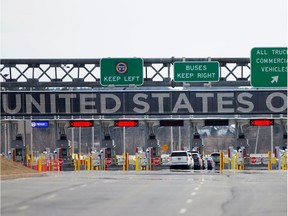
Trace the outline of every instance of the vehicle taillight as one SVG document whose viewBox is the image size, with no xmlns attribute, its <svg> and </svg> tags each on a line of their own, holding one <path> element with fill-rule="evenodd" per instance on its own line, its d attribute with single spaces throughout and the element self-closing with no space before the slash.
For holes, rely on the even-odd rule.
<svg viewBox="0 0 288 216">
<path fill-rule="evenodd" d="M 187 162 L 188 160 L 188 155 L 186 158 Z"/>
</svg>

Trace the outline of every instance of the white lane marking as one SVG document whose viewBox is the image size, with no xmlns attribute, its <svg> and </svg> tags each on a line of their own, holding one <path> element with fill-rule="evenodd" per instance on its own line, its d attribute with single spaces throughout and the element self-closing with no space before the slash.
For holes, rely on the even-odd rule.
<svg viewBox="0 0 288 216">
<path fill-rule="evenodd" d="M 24 205 L 26 206 L 22 206 L 17 209 L 19 210 L 24 210 L 28 208 L 30 206 Z"/>
<path fill-rule="evenodd" d="M 85 184 L 81 185 L 81 187 L 86 187 L 87 185 L 88 184 Z"/>
<path fill-rule="evenodd" d="M 194 189 L 195 191 L 199 190 L 199 187 L 197 187 Z"/>
<path fill-rule="evenodd" d="M 114 180 L 104 180 L 103 183 L 114 183 L 116 181 Z"/>
<path fill-rule="evenodd" d="M 193 200 L 191 199 L 189 199 L 186 201 L 188 205 L 189 204 L 192 203 Z"/>
<path fill-rule="evenodd" d="M 191 196 L 195 196 L 197 193 L 196 192 L 192 192 L 191 195 Z"/>
<path fill-rule="evenodd" d="M 70 188 L 69 191 L 71 191 L 75 190 L 75 188 Z"/>
<path fill-rule="evenodd" d="M 187 210 L 186 208 L 181 208 L 183 209 L 180 209 L 179 213 L 181 214 L 185 214 Z"/>
<path fill-rule="evenodd" d="M 51 194 L 51 195 L 46 198 L 48 199 L 52 199 L 56 197 L 56 194 Z"/>
</svg>

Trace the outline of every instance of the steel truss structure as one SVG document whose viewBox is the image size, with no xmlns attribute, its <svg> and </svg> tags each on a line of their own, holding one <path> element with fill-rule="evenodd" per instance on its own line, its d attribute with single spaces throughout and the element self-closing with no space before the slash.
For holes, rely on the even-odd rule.
<svg viewBox="0 0 288 216">
<path fill-rule="evenodd" d="M 41 89 L 58 87 L 67 88 L 73 88 L 77 87 L 86 88 L 96 88 L 101 87 L 100 80 L 100 59 L 0 59 L 0 82 L 1 88 L 6 90 L 23 88 L 26 89 Z M 207 83 L 193 82 L 186 83 L 180 82 L 175 82 L 173 79 L 173 66 L 174 62 L 183 61 L 218 61 L 220 65 L 220 78 L 219 82 L 213 82 L 208 84 L 212 86 L 250 86 L 250 58 L 173 58 L 144 58 L 144 82 L 142 86 L 146 86 L 150 87 L 157 86 L 167 86 L 172 87 L 188 85 L 189 86 L 202 86 L 207 85 Z"/>
</svg>

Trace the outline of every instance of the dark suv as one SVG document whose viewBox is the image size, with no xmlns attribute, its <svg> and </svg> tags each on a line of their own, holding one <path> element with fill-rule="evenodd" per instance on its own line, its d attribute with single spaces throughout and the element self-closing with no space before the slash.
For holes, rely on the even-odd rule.
<svg viewBox="0 0 288 216">
<path fill-rule="evenodd" d="M 194 160 L 194 167 L 195 171 L 196 169 L 200 170 L 203 169 L 203 162 L 200 154 L 198 153 L 192 153 L 192 156 Z"/>
<path fill-rule="evenodd" d="M 213 152 L 212 154 L 211 152 L 211 157 L 212 157 L 215 163 L 215 169 L 216 167 L 219 168 L 220 164 L 220 153 L 218 152 Z"/>
</svg>

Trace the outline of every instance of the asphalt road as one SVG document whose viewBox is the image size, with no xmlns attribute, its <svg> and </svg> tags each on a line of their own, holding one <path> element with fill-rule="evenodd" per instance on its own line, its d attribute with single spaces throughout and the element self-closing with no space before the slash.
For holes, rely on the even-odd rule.
<svg viewBox="0 0 288 216">
<path fill-rule="evenodd" d="M 162 170 L 158 171 L 130 171 L 126 172 L 120 171 L 90 171 L 49 173 L 47 177 L 38 177 L 1 181 L 1 216 L 61 216 L 71 215 L 84 216 L 88 215 L 107 216 L 151 216 L 155 215 L 160 216 L 194 215 L 229 216 L 287 216 L 287 173 L 282 171 L 225 171 L 221 173 L 214 171 L 176 171 Z"/>
</svg>

